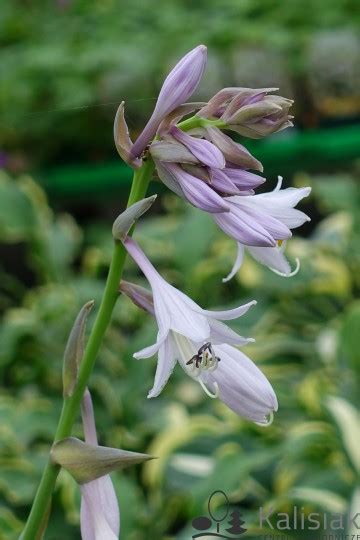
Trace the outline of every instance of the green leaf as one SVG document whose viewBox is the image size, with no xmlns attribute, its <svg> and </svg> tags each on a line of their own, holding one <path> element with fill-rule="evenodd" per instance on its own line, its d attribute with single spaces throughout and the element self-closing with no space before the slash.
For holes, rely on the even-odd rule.
<svg viewBox="0 0 360 540">
<path fill-rule="evenodd" d="M 337 514 L 344 514 L 348 506 L 346 499 L 334 492 L 326 490 L 307 487 L 298 487 L 290 490 L 288 495 L 291 500 L 299 500 L 301 501 L 315 504 L 327 511 Z"/>
<path fill-rule="evenodd" d="M 3 241 L 12 242 L 18 242 L 27 240 L 31 237 L 35 222 L 32 205 L 27 197 L 19 188 L 18 184 L 3 173 L 0 173 L 0 234 Z"/>
<path fill-rule="evenodd" d="M 341 435 L 343 444 L 347 452 L 349 458 L 357 472 L 360 473 L 360 447 L 359 443 L 360 439 L 360 415 L 353 405 L 344 399 L 337 397 L 330 397 L 327 401 L 327 405 L 336 422 Z"/>
</svg>

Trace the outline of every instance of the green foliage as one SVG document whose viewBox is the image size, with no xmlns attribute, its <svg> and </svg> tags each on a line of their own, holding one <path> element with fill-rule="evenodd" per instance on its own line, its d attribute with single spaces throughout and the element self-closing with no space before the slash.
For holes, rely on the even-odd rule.
<svg viewBox="0 0 360 540">
<path fill-rule="evenodd" d="M 316 96 L 350 98 L 350 105 L 345 104 L 345 111 L 358 113 L 356 94 L 358 82 L 358 38 L 359 12 L 356 0 L 290 0 L 285 7 L 276 0 L 233 0 L 219 1 L 157 0 L 155 9 L 153 3 L 145 0 L 92 0 L 32 0 L 25 8 L 20 0 L 1 0 L 0 41 L 2 52 L 0 87 L 0 108 L 2 112 L 0 135 L 0 149 L 14 153 L 10 160 L 15 169 L 25 162 L 40 164 L 52 162 L 56 159 L 71 160 L 82 155 L 94 159 L 114 156 L 110 125 L 119 101 L 125 100 L 131 129 L 139 129 L 152 107 L 161 81 L 170 66 L 186 51 L 203 41 L 210 47 L 211 57 L 199 97 L 209 96 L 225 85 L 256 86 L 279 86 L 285 95 L 298 95 L 297 105 L 303 117 L 308 119 Z M 303 100 L 304 84 L 307 94 Z"/>
<path fill-rule="evenodd" d="M 287 281 L 247 258 L 235 280 L 223 286 L 221 280 L 231 266 L 236 246 L 214 227 L 211 218 L 168 195 L 163 205 L 172 212 L 143 219 L 137 230 L 137 238 L 164 276 L 206 307 L 230 306 L 256 297 L 258 306 L 234 325 L 242 334 L 255 336 L 257 341 L 244 350 L 262 368 L 273 384 L 281 404 L 273 425 L 266 430 L 239 419 L 217 400 L 209 400 L 198 385 L 177 368 L 162 394 L 154 400 L 145 399 L 155 371 L 155 359 L 139 361 L 132 359 L 133 352 L 150 343 L 156 331 L 153 321 L 125 298 L 120 298 L 91 380 L 100 444 L 158 456 L 157 460 L 113 476 L 121 504 L 123 537 L 129 540 L 146 540 L 151 529 L 153 538 L 189 538 L 192 518 L 205 513 L 210 492 L 223 488 L 232 502 L 242 507 L 249 538 L 259 538 L 256 509 L 261 505 L 285 512 L 297 501 L 307 511 L 347 512 L 355 504 L 359 470 L 358 432 L 359 336 L 359 258 L 354 246 L 360 243 L 356 199 L 359 195 L 356 181 L 351 177 L 314 177 L 312 205 L 322 217 L 309 239 L 295 238 L 289 243 L 289 259 L 300 256 L 302 265 L 299 275 Z M 40 188 L 27 177 L 15 182 L 3 175 L 0 184 L 1 233 L 4 244 L 25 247 L 23 266 L 33 274 L 32 286 L 26 287 L 3 267 L 0 298 L 4 311 L 1 338 L 0 372 L 4 384 L 0 391 L 0 540 L 16 539 L 29 509 L 52 439 L 61 405 L 61 366 L 66 339 L 80 306 L 93 297 L 97 311 L 110 254 L 111 226 L 81 230 L 69 215 L 53 215 Z M 47 538 L 56 540 L 60 529 L 65 538 L 78 539 L 79 495 L 75 482 L 64 470 L 59 477 Z M 130 259 L 126 268 L 126 278 L 147 285 Z M 80 421 L 72 435 L 82 438 Z M 294 530 L 292 538 L 302 538 Z M 294 181 L 305 182 L 301 175 Z"/>
</svg>

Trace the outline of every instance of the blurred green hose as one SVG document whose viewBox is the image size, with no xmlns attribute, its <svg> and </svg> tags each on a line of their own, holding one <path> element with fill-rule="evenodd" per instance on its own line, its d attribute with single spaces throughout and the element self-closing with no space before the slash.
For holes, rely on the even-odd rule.
<svg viewBox="0 0 360 540">
<path fill-rule="evenodd" d="M 360 125 L 353 124 L 347 126 L 333 127 L 326 129 L 302 131 L 291 130 L 263 140 L 246 140 L 246 146 L 263 164 L 267 176 L 284 175 L 303 170 L 323 170 L 330 166 L 338 164 L 343 168 L 346 163 L 360 157 Z M 88 200 L 95 196 L 106 198 L 120 188 L 124 194 L 128 190 L 132 176 L 132 170 L 119 160 L 98 164 L 82 164 L 65 166 L 34 173 L 50 196 L 63 197 L 80 197 L 85 194 Z"/>
</svg>

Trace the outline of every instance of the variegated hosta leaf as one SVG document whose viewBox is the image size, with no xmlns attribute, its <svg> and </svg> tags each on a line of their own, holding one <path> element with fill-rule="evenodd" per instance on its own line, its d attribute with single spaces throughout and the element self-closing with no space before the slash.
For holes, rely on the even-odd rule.
<svg viewBox="0 0 360 540">
<path fill-rule="evenodd" d="M 353 405 L 344 399 L 337 397 L 330 397 L 327 401 L 327 405 L 337 424 L 340 432 L 342 436 L 342 440 L 350 460 L 357 472 L 360 472 L 360 448 L 359 444 L 360 438 L 360 415 Z"/>
</svg>

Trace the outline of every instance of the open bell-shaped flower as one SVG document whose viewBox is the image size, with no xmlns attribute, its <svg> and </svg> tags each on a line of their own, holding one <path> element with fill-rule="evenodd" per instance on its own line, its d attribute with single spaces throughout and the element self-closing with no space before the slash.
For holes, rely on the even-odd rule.
<svg viewBox="0 0 360 540">
<path fill-rule="evenodd" d="M 233 267 L 230 273 L 223 281 L 228 281 L 235 275 L 242 265 L 245 249 L 256 260 L 282 276 L 289 277 L 297 273 L 300 261 L 296 260 L 296 268 L 292 270 L 284 254 L 286 239 L 291 236 L 291 229 L 298 227 L 311 219 L 304 213 L 294 208 L 301 199 L 309 195 L 311 188 L 289 188 L 281 190 L 282 177 L 281 176 L 275 189 L 271 192 L 251 196 L 231 197 L 226 198 L 230 205 L 230 211 L 227 215 L 227 219 L 223 219 L 217 215 L 213 217 L 218 224 L 228 235 L 237 240 L 238 246 L 237 256 Z"/>
<path fill-rule="evenodd" d="M 170 329 L 158 349 L 158 361 L 154 385 L 147 397 L 155 397 L 160 393 L 178 361 L 187 374 L 201 385 L 207 395 L 212 398 L 218 398 L 222 401 L 237 414 L 260 425 L 270 425 L 273 413 L 278 408 L 276 396 L 270 384 L 264 375 L 248 357 L 232 345 L 241 343 L 237 335 L 220 322 L 212 319 L 223 333 L 212 332 L 208 341 L 201 340 L 199 335 L 188 335 Z M 159 326 L 161 323 L 155 310 L 155 297 L 157 289 L 153 287 L 153 281 L 150 281 L 154 296 L 146 289 L 128 282 L 122 282 L 120 289 L 125 294 L 137 305 L 152 314 L 157 320 Z M 144 357 L 142 353 L 136 353 L 135 358 Z M 208 312 L 217 316 L 217 312 Z"/>
<path fill-rule="evenodd" d="M 225 197 L 226 202 L 230 205 L 230 211 L 225 214 L 214 214 L 213 218 L 224 232 L 239 242 L 247 246 L 276 247 L 278 240 L 285 240 L 291 236 L 291 229 L 298 227 L 310 219 L 306 214 L 294 208 L 301 199 L 309 195 L 311 188 L 288 188 L 283 190 L 279 188 L 271 192 L 249 196 L 235 196 Z"/>
</svg>

